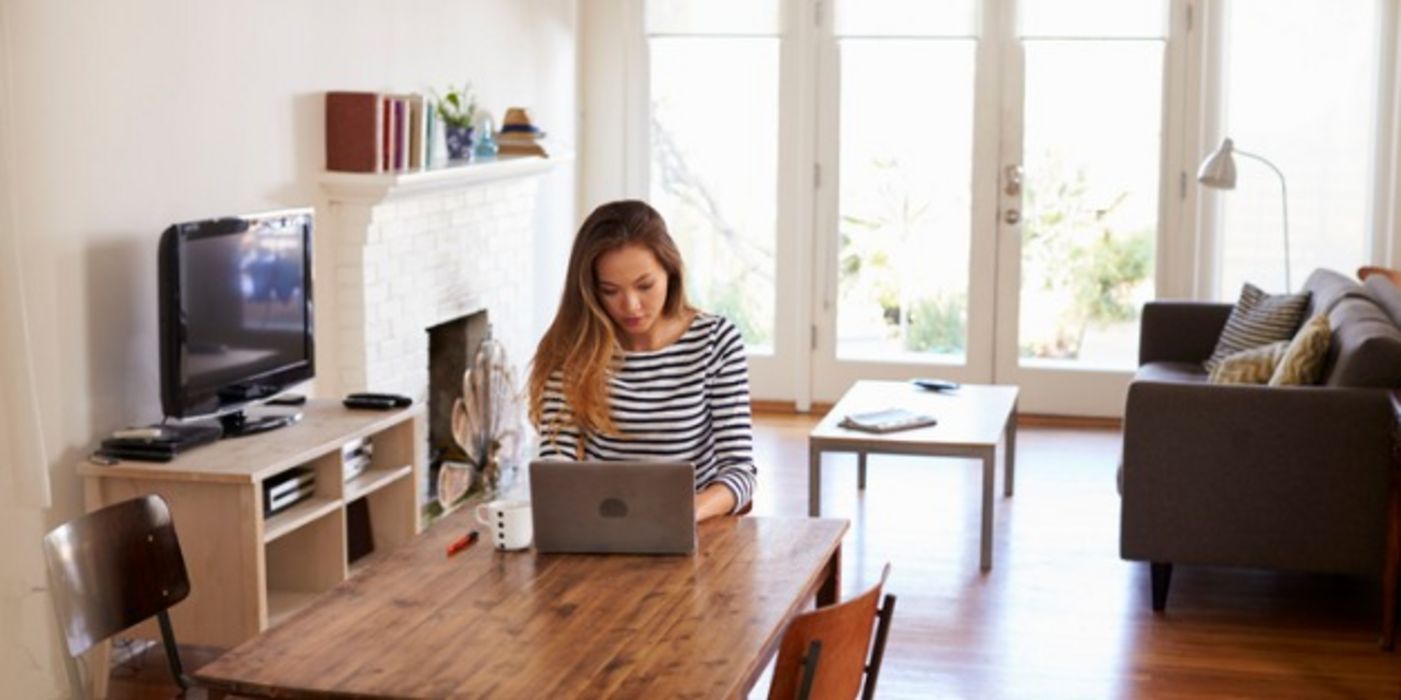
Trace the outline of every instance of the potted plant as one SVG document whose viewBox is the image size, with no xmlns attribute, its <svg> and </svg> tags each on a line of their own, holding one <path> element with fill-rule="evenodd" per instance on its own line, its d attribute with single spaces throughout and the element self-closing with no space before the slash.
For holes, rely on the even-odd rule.
<svg viewBox="0 0 1401 700">
<path fill-rule="evenodd" d="M 437 111 L 445 127 L 444 131 L 449 160 L 470 159 L 472 152 L 472 126 L 476 108 L 476 96 L 470 83 L 465 83 L 460 87 L 449 85 L 446 92 L 437 97 Z"/>
</svg>

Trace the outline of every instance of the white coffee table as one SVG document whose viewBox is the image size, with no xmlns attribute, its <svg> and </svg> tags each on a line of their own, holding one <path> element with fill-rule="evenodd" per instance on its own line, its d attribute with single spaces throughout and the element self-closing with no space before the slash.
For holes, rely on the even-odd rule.
<svg viewBox="0 0 1401 700">
<path fill-rule="evenodd" d="M 997 450 L 1002 445 L 1005 468 L 1004 494 L 1012 496 L 1015 446 L 1015 416 L 1019 390 L 1016 386 L 965 385 L 952 392 L 933 392 L 920 389 L 906 382 L 878 381 L 858 381 L 809 434 L 810 471 L 809 476 L 809 515 L 819 516 L 821 497 L 821 465 L 823 452 L 855 452 L 858 460 L 858 489 L 865 489 L 866 456 L 871 453 L 909 454 L 936 457 L 961 457 L 981 459 L 983 468 L 980 565 L 983 570 L 991 569 L 992 508 Z M 902 408 L 931 415 L 938 419 L 938 425 L 884 434 L 877 434 L 843 428 L 838 425 L 846 415 L 887 408 Z"/>
</svg>

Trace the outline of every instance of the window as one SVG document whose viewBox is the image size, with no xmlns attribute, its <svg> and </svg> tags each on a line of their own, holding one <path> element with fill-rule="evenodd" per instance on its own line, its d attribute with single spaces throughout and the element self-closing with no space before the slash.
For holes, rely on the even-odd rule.
<svg viewBox="0 0 1401 700">
<path fill-rule="evenodd" d="M 1376 2 L 1233 0 L 1222 7 L 1219 119 L 1220 135 L 1232 138 L 1237 148 L 1269 159 L 1287 178 L 1292 285 L 1297 290 L 1310 270 L 1322 266 L 1348 273 L 1371 258 L 1370 227 L 1377 133 L 1380 5 Z M 1261 162 L 1237 157 L 1237 183 L 1235 191 L 1214 193 L 1219 268 L 1215 297 L 1234 301 L 1243 282 L 1249 281 L 1275 292 L 1284 290 L 1284 221 L 1279 178 Z"/>
</svg>

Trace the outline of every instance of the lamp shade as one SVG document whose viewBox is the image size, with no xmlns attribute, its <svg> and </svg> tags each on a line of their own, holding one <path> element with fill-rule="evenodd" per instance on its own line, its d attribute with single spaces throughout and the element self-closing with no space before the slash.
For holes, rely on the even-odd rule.
<svg viewBox="0 0 1401 700">
<path fill-rule="evenodd" d="M 1202 163 L 1197 174 L 1197 180 L 1205 186 L 1218 189 L 1234 189 L 1236 185 L 1236 169 L 1233 155 L 1234 147 L 1231 138 L 1225 138 L 1220 146 L 1206 157 Z"/>
</svg>

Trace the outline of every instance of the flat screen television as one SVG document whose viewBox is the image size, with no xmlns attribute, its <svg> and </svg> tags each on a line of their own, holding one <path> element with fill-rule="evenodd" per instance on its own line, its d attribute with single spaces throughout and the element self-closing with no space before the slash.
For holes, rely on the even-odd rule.
<svg viewBox="0 0 1401 700">
<path fill-rule="evenodd" d="M 314 375 L 312 263 L 313 212 L 310 208 L 286 210 L 173 224 L 162 233 L 158 254 L 161 384 L 162 408 L 167 417 L 181 420 L 218 417 L 227 435 L 240 435 L 275 428 L 296 420 L 296 415 L 251 419 L 243 411 Z"/>
</svg>

